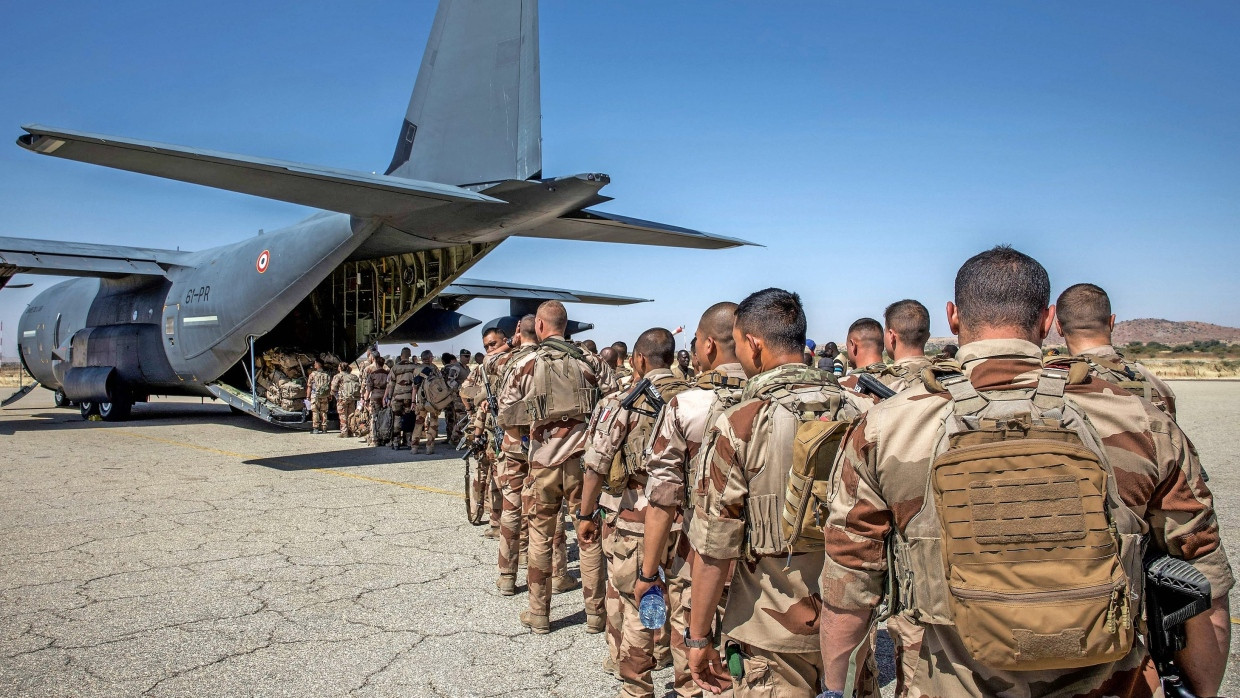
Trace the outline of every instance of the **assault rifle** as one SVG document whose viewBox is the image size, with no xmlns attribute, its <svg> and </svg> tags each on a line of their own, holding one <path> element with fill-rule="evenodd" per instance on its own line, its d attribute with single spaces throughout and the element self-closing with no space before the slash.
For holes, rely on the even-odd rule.
<svg viewBox="0 0 1240 698">
<path fill-rule="evenodd" d="M 881 400 L 885 400 L 895 395 L 897 393 L 885 385 L 872 375 L 868 373 L 859 373 L 855 375 L 858 377 L 856 392 L 861 393 L 868 393 L 877 397 Z"/>
<path fill-rule="evenodd" d="M 1169 698 L 1197 698 L 1184 683 L 1181 672 L 1174 659 L 1175 653 L 1185 647 L 1186 637 L 1184 625 L 1187 620 L 1210 609 L 1212 602 L 1210 584 L 1207 578 L 1190 563 L 1153 552 L 1145 556 L 1145 597 L 1150 653 L 1155 663 L 1165 695 Z"/>
<path fill-rule="evenodd" d="M 642 378 L 621 401 L 620 406 L 629 411 L 656 419 L 666 403 L 657 389 L 648 378 Z M 648 407 L 644 406 L 639 407 L 637 403 L 643 396 Z"/>
<path fill-rule="evenodd" d="M 483 383 L 486 393 L 487 408 L 490 415 L 493 427 L 492 438 L 492 449 L 497 457 L 501 453 L 502 441 L 504 432 L 502 427 L 499 422 L 499 417 L 498 400 L 491 390 L 490 381 L 484 369 L 482 373 Z"/>
</svg>

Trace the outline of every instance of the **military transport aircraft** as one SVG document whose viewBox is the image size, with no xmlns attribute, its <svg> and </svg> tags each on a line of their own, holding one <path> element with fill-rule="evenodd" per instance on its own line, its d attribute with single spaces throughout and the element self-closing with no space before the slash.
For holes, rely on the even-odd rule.
<svg viewBox="0 0 1240 698">
<path fill-rule="evenodd" d="M 599 194 L 610 178 L 596 173 L 544 178 L 542 167 L 537 0 L 441 0 L 390 165 L 379 175 L 31 125 L 17 143 L 33 153 L 106 166 L 324 209 L 291 227 L 219 247 L 195 252 L 0 237 L 0 288 L 17 272 L 78 277 L 50 287 L 31 302 L 19 321 L 19 354 L 26 368 L 42 386 L 56 391 L 57 403 L 78 402 L 84 417 L 97 413 L 109 421 L 127 418 L 133 403 L 154 394 L 210 396 L 272 422 L 301 422 L 301 413 L 285 413 L 259 398 L 253 384 L 255 354 L 273 346 L 299 346 L 353 357 L 378 341 L 445 340 L 479 323 L 455 311 L 470 298 L 510 298 L 514 317 L 549 299 L 622 305 L 642 299 L 458 278 L 510 236 L 718 249 L 744 245 L 743 241 L 589 209 L 611 198 Z"/>
</svg>

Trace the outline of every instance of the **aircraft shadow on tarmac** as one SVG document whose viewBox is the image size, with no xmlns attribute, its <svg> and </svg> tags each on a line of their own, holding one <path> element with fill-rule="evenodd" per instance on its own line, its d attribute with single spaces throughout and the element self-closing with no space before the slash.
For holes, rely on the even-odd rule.
<svg viewBox="0 0 1240 698">
<path fill-rule="evenodd" d="M 197 424 L 221 424 L 267 434 L 288 433 L 287 429 L 268 424 L 247 415 L 234 413 L 225 405 L 210 402 L 201 404 L 176 402 L 137 403 L 133 408 L 130 417 L 122 422 L 91 422 L 82 418 L 78 408 L 49 408 L 36 412 L 22 407 L 20 401 L 13 406 L 4 409 L 0 414 L 17 418 L 0 422 L 0 434 L 11 435 L 19 431 L 52 431 L 87 428 L 122 428 L 135 425 L 150 426 L 163 424 L 177 425 L 189 422 Z"/>
<path fill-rule="evenodd" d="M 243 462 L 248 465 L 255 465 L 288 472 L 318 469 L 346 468 L 377 465 L 406 464 L 447 460 L 459 460 L 461 454 L 441 443 L 436 453 L 432 455 L 413 454 L 407 449 L 394 451 L 386 447 L 365 447 L 361 448 L 275 456 L 248 460 Z M 335 433 L 330 433 L 320 438 L 336 439 Z"/>
</svg>

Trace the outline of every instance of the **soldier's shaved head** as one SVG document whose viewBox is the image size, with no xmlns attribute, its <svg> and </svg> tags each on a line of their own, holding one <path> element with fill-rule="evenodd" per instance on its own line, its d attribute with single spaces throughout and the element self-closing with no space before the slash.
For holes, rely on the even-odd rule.
<svg viewBox="0 0 1240 698">
<path fill-rule="evenodd" d="M 580 345 L 582 348 L 591 353 L 598 353 L 598 349 L 596 343 L 592 340 L 589 339 L 581 341 Z"/>
<path fill-rule="evenodd" d="M 609 366 L 614 369 L 619 367 L 619 357 L 615 350 L 611 346 L 603 348 L 600 352 L 600 358 Z"/>
<path fill-rule="evenodd" d="M 567 311 L 561 302 L 553 300 L 548 300 L 539 305 L 536 314 L 536 320 L 542 324 L 542 331 L 538 332 L 540 340 L 548 336 L 558 335 L 562 336 L 566 330 L 568 318 Z"/>
<path fill-rule="evenodd" d="M 1090 283 L 1082 283 L 1071 286 L 1061 293 L 1056 302 L 1056 312 L 1061 331 L 1064 335 L 1078 333 L 1105 334 L 1109 335 L 1111 331 L 1110 324 L 1112 313 L 1110 300 L 1106 292 L 1098 286 Z"/>
<path fill-rule="evenodd" d="M 675 339 L 671 332 L 664 328 L 651 328 L 642 333 L 635 344 L 633 351 L 635 357 L 640 356 L 644 358 L 649 368 L 667 368 L 671 366 L 675 356 Z"/>
<path fill-rule="evenodd" d="M 770 349 L 777 352 L 793 354 L 799 359 L 805 345 L 806 333 L 806 317 L 798 294 L 776 288 L 770 288 L 751 294 L 737 306 L 735 326 L 741 333 L 761 338 Z"/>
<path fill-rule="evenodd" d="M 522 317 L 518 325 L 518 331 L 523 341 L 527 341 L 532 343 L 538 341 L 535 330 L 535 316 L 531 314 Z"/>
<path fill-rule="evenodd" d="M 1071 286 L 1060 294 L 1056 304 L 1056 324 L 1066 343 L 1070 353 L 1077 354 L 1089 349 L 1111 343 L 1115 317 L 1112 311 L 1109 297 L 1103 289 L 1093 284 L 1083 283 Z"/>
<path fill-rule="evenodd" d="M 622 362 L 628 357 L 628 345 L 622 341 L 616 341 L 610 346 Z"/>
<path fill-rule="evenodd" d="M 884 347 L 882 326 L 874 318 L 859 318 L 851 324 L 846 335 L 846 351 L 850 361 L 854 367 L 860 368 L 882 362 L 882 355 Z"/>
<path fill-rule="evenodd" d="M 1044 267 L 1034 259 L 1006 245 L 1000 245 L 974 256 L 965 262 L 956 275 L 954 288 L 955 330 L 970 338 L 976 337 L 1016 333 L 1022 338 L 1037 339 L 1039 334 L 1045 337 L 1046 312 L 1049 306 L 1050 286 L 1049 277 Z"/>
<path fill-rule="evenodd" d="M 886 329 L 894 332 L 902 344 L 912 348 L 923 349 L 930 336 L 930 319 L 929 312 L 923 304 L 913 299 L 905 299 L 893 303 L 887 307 L 884 313 L 884 321 Z"/>
<path fill-rule="evenodd" d="M 402 359 L 406 359 L 410 358 L 412 353 L 411 348 L 407 347 L 402 348 L 400 355 Z"/>
<path fill-rule="evenodd" d="M 709 337 L 729 354 L 733 354 L 735 349 L 732 330 L 736 322 L 738 304 L 724 301 L 714 304 L 703 313 L 699 322 L 699 327 L 704 335 Z"/>
</svg>

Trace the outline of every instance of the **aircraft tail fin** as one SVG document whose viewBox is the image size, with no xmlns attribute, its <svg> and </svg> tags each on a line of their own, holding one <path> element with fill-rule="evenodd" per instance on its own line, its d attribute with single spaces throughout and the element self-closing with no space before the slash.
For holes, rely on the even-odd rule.
<svg viewBox="0 0 1240 698">
<path fill-rule="evenodd" d="M 411 98 L 387 174 L 397 177 L 457 185 L 487 183 L 515 179 L 524 180 L 541 176 L 541 124 L 537 0 L 498 2 L 491 0 L 440 0 Z"/>
</svg>

